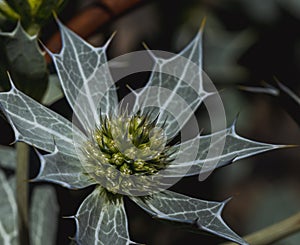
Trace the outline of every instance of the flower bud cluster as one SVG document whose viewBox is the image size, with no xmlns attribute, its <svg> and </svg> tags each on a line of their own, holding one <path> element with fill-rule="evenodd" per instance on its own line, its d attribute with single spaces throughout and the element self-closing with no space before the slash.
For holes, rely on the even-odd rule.
<svg viewBox="0 0 300 245">
<path fill-rule="evenodd" d="M 141 115 L 138 113 L 133 116 L 129 116 L 125 113 L 119 116 L 107 116 L 101 119 L 101 125 L 92 132 L 91 140 L 88 141 L 83 148 L 84 157 L 86 158 L 85 167 L 88 171 L 95 179 L 102 178 L 106 180 L 108 186 L 112 186 L 108 190 L 112 192 L 117 192 L 122 184 L 122 188 L 130 188 L 133 184 L 128 177 L 133 175 L 140 176 L 141 181 L 140 185 L 147 185 L 145 176 L 154 175 L 161 170 L 165 169 L 171 161 L 170 147 L 166 145 L 165 135 L 162 127 L 157 126 L 157 119 L 152 120 L 150 114 Z"/>
</svg>

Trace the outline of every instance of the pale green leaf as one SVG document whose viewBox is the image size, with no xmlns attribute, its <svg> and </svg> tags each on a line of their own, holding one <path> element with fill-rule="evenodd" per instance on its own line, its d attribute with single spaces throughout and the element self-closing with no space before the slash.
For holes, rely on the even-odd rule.
<svg viewBox="0 0 300 245">
<path fill-rule="evenodd" d="M 73 144 L 73 126 L 74 128 L 74 133 L 78 137 L 83 138 L 83 134 L 67 120 L 63 117 L 35 101 L 18 90 L 13 85 L 9 92 L 0 93 L 0 101 L 1 107 L 14 130 L 16 141 L 22 141 L 49 152 L 52 152 L 56 146 L 61 152 L 73 156 L 75 152 Z"/>
<path fill-rule="evenodd" d="M 50 53 L 52 57 L 66 97 L 75 114 L 85 129 L 93 129 L 95 124 L 99 124 L 100 107 L 102 112 L 100 113 L 107 114 L 113 111 L 117 104 L 117 96 L 115 87 L 107 64 L 106 51 L 109 41 L 103 47 L 97 48 L 90 45 L 58 21 L 61 33 L 63 45 L 61 52 L 58 54 L 54 54 Z"/>
<path fill-rule="evenodd" d="M 122 196 L 108 196 L 105 190 L 99 187 L 93 191 L 93 193 L 88 196 L 81 205 L 75 217 L 77 228 L 76 240 L 79 244 L 86 245 L 86 244 L 93 245 L 103 245 L 112 244 L 119 245 L 132 244 L 129 237 L 127 219 Z"/>
<path fill-rule="evenodd" d="M 16 167 L 16 150 L 14 148 L 0 145 L 0 167 L 2 167 L 10 169 L 15 169 Z"/>
<path fill-rule="evenodd" d="M 56 197 L 55 189 L 50 186 L 40 186 L 35 188 L 33 192 L 32 203 L 30 211 L 30 240 L 32 245 L 52 245 L 56 243 L 56 235 L 58 220 L 59 209 Z"/>
<path fill-rule="evenodd" d="M 239 160 L 264 152 L 272 150 L 287 147 L 284 145 L 278 145 L 263 143 L 247 139 L 237 134 L 235 130 L 235 124 L 227 129 L 217 132 L 213 134 L 203 136 L 199 135 L 192 139 L 184 142 L 179 145 L 174 146 L 179 151 L 174 154 L 174 159 L 178 153 L 178 155 L 182 156 L 178 159 L 189 159 L 188 155 L 185 158 L 185 154 L 190 154 L 189 153 L 189 149 L 193 147 L 196 143 L 199 144 L 197 156 L 195 160 L 182 162 L 176 160 L 176 159 L 172 162 L 167 170 L 170 176 L 180 176 L 181 172 L 181 168 L 190 168 L 186 174 L 186 176 L 209 172 L 214 170 L 216 168 L 221 167 L 232 162 Z M 225 143 L 224 148 L 222 154 L 214 156 L 208 157 L 207 156 L 209 149 L 217 146 L 218 142 L 224 139 L 225 136 Z M 211 142 L 212 136 L 219 140 L 212 143 Z"/>
<path fill-rule="evenodd" d="M 56 147 L 53 153 L 45 155 L 38 154 L 40 161 L 41 165 L 39 173 L 37 177 L 32 181 L 46 181 L 56 183 L 68 188 L 75 189 L 83 188 L 96 183 L 91 178 L 88 174 L 84 174 L 85 170 L 78 158 L 60 153 Z"/>
<path fill-rule="evenodd" d="M 246 245 L 247 243 L 229 228 L 223 220 L 221 214 L 226 202 L 213 202 L 201 200 L 189 197 L 169 191 L 158 193 L 148 197 L 130 197 L 135 202 L 142 208 L 155 218 L 172 222 L 186 226 L 192 231 L 210 233 L 241 244 Z"/>
<path fill-rule="evenodd" d="M 15 178 L 11 181 L 7 181 L 5 175 L 0 170 L 0 197 L 1 195 L 0 202 L 0 245 L 18 245 L 17 218 L 17 206 L 14 193 L 14 188 Z"/>
</svg>

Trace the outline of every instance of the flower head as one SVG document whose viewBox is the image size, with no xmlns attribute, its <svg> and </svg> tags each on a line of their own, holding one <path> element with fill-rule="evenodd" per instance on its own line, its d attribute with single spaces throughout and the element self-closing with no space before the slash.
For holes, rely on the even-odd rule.
<svg viewBox="0 0 300 245">
<path fill-rule="evenodd" d="M 163 127 L 156 127 L 156 119 L 152 120 L 149 114 L 143 115 L 139 113 L 132 116 L 127 115 L 127 112 L 117 116 L 106 116 L 100 120 L 102 124 L 92 131 L 89 139 L 82 148 L 83 156 L 83 164 L 87 172 L 86 174 L 92 176 L 97 183 L 98 179 L 100 182 L 107 181 L 106 189 L 110 192 L 115 193 L 126 193 L 130 194 L 130 189 L 137 184 L 131 176 L 134 175 L 139 177 L 140 183 L 140 188 L 146 188 L 151 190 L 153 183 L 147 181 L 147 177 L 155 174 L 161 170 L 165 169 L 172 160 L 170 147 L 166 146 L 166 142 L 163 131 Z"/>
<path fill-rule="evenodd" d="M 35 101 L 18 90 L 11 81 L 12 90 L 0 94 L 0 105 L 15 133 L 16 141 L 22 141 L 51 153 L 44 155 L 38 153 L 41 161 L 41 169 L 35 181 L 49 181 L 74 189 L 83 188 L 90 185 L 96 185 L 95 189 L 84 201 L 74 217 L 77 225 L 76 241 L 80 244 L 131 244 L 128 231 L 127 219 L 122 196 L 126 195 L 139 206 L 156 218 L 180 223 L 197 232 L 206 231 L 241 244 L 247 243 L 231 230 L 222 219 L 221 212 L 226 202 L 210 202 L 189 197 L 165 190 L 185 175 L 204 174 L 228 163 L 265 151 L 281 147 L 252 141 L 237 135 L 235 125 L 202 137 L 199 132 L 193 139 L 184 140 L 185 134 L 181 132 L 181 142 L 174 145 L 170 144 L 204 99 L 216 93 L 208 92 L 203 87 L 202 56 L 202 29 L 188 46 L 179 54 L 165 59 L 157 57 L 152 51 L 149 56 L 154 60 L 153 72 L 146 87 L 138 91 L 132 91 L 135 101 L 131 111 L 118 109 L 118 98 L 106 58 L 106 52 L 109 42 L 99 48 L 92 47 L 59 22 L 63 41 L 63 48 L 59 54 L 51 54 L 54 61 L 63 90 L 74 112 L 74 124 Z M 135 67 L 144 63 L 144 52 L 137 55 L 142 55 Z M 211 113 L 210 104 L 204 102 Z"/>
</svg>

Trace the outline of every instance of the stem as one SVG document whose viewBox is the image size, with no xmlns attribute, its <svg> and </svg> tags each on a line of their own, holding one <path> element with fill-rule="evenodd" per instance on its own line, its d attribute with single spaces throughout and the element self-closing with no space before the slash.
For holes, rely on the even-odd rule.
<svg viewBox="0 0 300 245">
<path fill-rule="evenodd" d="M 17 142 L 16 144 L 17 156 L 16 182 L 17 181 L 16 195 L 18 211 L 18 222 L 19 240 L 19 244 L 26 245 L 30 244 L 29 238 L 29 234 L 28 203 L 28 182 L 29 156 L 29 146 L 21 142 Z"/>
<path fill-rule="evenodd" d="M 253 245 L 266 245 L 271 244 L 284 238 L 295 233 L 300 231 L 300 212 L 299 212 L 295 214 L 286 219 L 268 227 L 249 235 L 243 238 L 250 244 Z M 223 245 L 235 245 L 235 243 L 223 243 Z"/>
</svg>

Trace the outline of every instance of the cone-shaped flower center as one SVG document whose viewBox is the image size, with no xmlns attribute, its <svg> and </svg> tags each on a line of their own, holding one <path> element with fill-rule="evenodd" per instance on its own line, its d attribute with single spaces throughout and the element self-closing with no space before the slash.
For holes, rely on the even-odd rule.
<svg viewBox="0 0 300 245">
<path fill-rule="evenodd" d="M 83 150 L 86 160 L 86 168 L 91 175 L 95 178 L 106 178 L 113 186 L 117 186 L 116 181 L 120 182 L 120 176 L 124 177 L 133 175 L 138 176 L 147 176 L 152 175 L 166 168 L 168 164 L 172 161 L 170 151 L 170 147 L 166 146 L 166 139 L 163 131 L 163 127 L 158 127 L 156 123 L 157 119 L 151 120 L 149 114 L 141 115 L 139 113 L 130 117 L 125 113 L 120 116 L 107 116 L 101 119 L 101 125 L 92 132 L 91 140 L 85 143 Z"/>
</svg>

